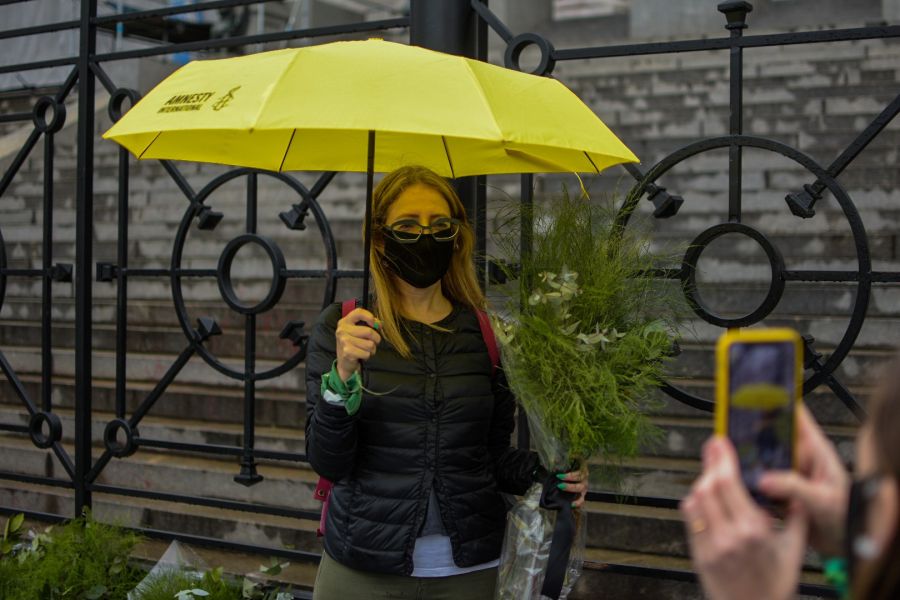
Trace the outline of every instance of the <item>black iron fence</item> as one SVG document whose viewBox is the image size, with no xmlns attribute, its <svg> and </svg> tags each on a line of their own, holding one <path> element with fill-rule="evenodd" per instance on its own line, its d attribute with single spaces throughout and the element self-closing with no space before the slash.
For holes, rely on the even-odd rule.
<svg viewBox="0 0 900 600">
<path fill-rule="evenodd" d="M 39 477 L 2 470 L 1 479 L 73 489 L 75 515 L 90 505 L 95 492 L 316 520 L 316 512 L 98 483 L 98 477 L 113 458 L 126 458 L 143 447 L 237 457 L 241 468 L 234 481 L 249 486 L 259 481 L 256 459 L 305 461 L 303 454 L 254 448 L 256 383 L 281 376 L 303 362 L 306 339 L 301 321 L 285 321 L 280 337 L 292 341 L 296 351 L 279 365 L 261 372 L 256 369 L 257 316 L 277 306 L 288 279 L 324 279 L 324 305 L 334 300 L 337 280 L 362 277 L 360 271 L 339 268 L 335 240 L 317 199 L 337 174 L 325 172 L 310 189 L 290 175 L 235 169 L 215 178 L 197 192 L 173 163 L 160 161 L 187 200 L 184 215 L 176 233 L 169 267 L 154 269 L 129 267 L 129 157 L 124 149 L 118 149 L 118 221 L 116 262 L 94 262 L 93 251 L 95 88 L 97 81 L 110 94 L 109 115 L 114 121 L 140 98 L 137 91 L 118 87 L 103 67 L 109 63 L 142 57 L 407 28 L 412 43 L 486 59 L 489 29 L 505 43 L 504 64 L 517 70 L 524 50 L 533 46 L 540 54 L 534 73 L 551 77 L 557 62 L 728 49 L 730 114 L 728 135 L 700 140 L 678 149 L 644 171 L 633 165 L 625 167 L 635 183 L 619 213 L 625 225 L 642 198 L 652 203 L 655 219 L 675 217 L 685 200 L 657 183 L 675 166 L 693 156 L 717 149 L 728 150 L 728 201 L 722 222 L 696 235 L 679 267 L 660 274 L 680 282 L 698 318 L 718 327 L 745 327 L 762 321 L 777 307 L 786 287 L 793 282 L 845 282 L 856 286 L 849 323 L 837 347 L 825 357 L 816 350 L 814 338 L 806 337 L 806 394 L 824 383 L 857 418 L 865 413 L 834 372 L 853 347 L 866 316 L 872 285 L 900 283 L 900 273 L 873 270 L 864 223 L 838 177 L 900 111 L 900 94 L 829 165 L 823 166 L 802 151 L 781 142 L 742 133 L 743 52 L 754 48 L 900 37 L 900 25 L 745 36 L 749 2 L 731 1 L 720 4 L 730 35 L 707 39 L 559 49 L 539 34 L 513 32 L 480 0 L 413 0 L 410 17 L 211 40 L 190 41 L 98 54 L 96 48 L 98 29 L 196 11 L 255 5 L 261 0 L 224 0 L 98 17 L 96 0 L 81 0 L 81 19 L 0 32 L 0 39 L 77 29 L 80 48 L 76 56 L 1 66 L 0 74 L 66 66 L 72 71 L 55 93 L 37 99 L 31 111 L 0 115 L 0 123 L 33 122 L 34 128 L 0 179 L 0 201 L 30 154 L 43 141 L 43 239 L 41 268 L 10 268 L 0 225 L 0 308 L 9 278 L 41 281 L 41 398 L 33 398 L 0 348 L 0 369 L 31 417 L 28 425 L 0 423 L 0 431 L 28 435 L 37 447 L 50 450 L 64 467 L 66 478 Z M 834 196 L 850 228 L 856 252 L 855 270 L 788 270 L 779 247 L 758 230 L 742 222 L 741 186 L 743 149 L 758 149 L 784 156 L 809 172 L 809 183 L 786 196 L 784 209 L 802 220 L 816 217 L 815 205 L 826 190 Z M 190 359 L 198 355 L 211 368 L 244 385 L 243 445 L 235 446 L 181 442 L 140 436 L 136 429 Z M 126 409 L 126 350 L 129 281 L 139 278 L 169 280 L 175 313 L 185 337 L 183 350 L 129 416 Z M 727 232 L 745 235 L 762 245 L 774 275 L 764 301 L 753 311 L 738 317 L 718 315 L 698 296 L 694 270 L 703 248 Z M 115 417 L 104 428 L 102 454 L 92 455 L 92 280 L 116 283 Z M 312 215 L 325 249 L 325 269 L 289 270 L 277 244 L 257 234 L 257 185 L 260 177 L 275 177 L 295 192 L 298 201 L 278 216 L 289 230 L 303 229 Z M 66 121 L 65 100 L 76 89 L 78 96 L 75 264 L 53 263 L 54 138 Z M 62 445 L 62 421 L 52 408 L 52 286 L 75 279 L 74 455 Z M 189 229 L 214 230 L 223 216 L 205 201 L 215 189 L 236 178 L 247 179 L 244 233 L 229 241 L 216 269 L 183 267 L 183 250 Z M 220 333 L 219 323 L 209 316 L 191 321 L 182 292 L 183 280 L 215 279 L 226 304 L 244 320 L 244 368 L 228 366 L 209 349 L 209 339 Z M 243 302 L 234 291 L 229 269 L 237 251 L 246 244 L 259 244 L 274 268 L 269 293 L 255 306 Z M 239 543 L 177 532 L 144 530 L 147 534 L 288 557 L 303 561 L 318 561 L 317 553 Z M 470 178 L 456 183 L 475 222 L 481 251 L 485 248 L 486 200 L 482 178 Z M 691 581 L 695 576 L 687 571 L 618 564 L 587 564 L 590 569 Z M 678 401 L 702 411 L 711 411 L 712 401 L 667 383 L 664 390 Z M 624 501 L 645 506 L 675 508 L 679 499 L 637 496 Z M 532 202 L 533 177 L 521 176 L 521 201 Z M 623 501 L 613 493 L 591 492 L 588 500 Z M 63 516 L 31 511 L 30 516 L 55 521 Z M 809 585 L 805 592 L 828 595 L 828 589 Z M 528 444 L 524 420 L 520 427 L 520 444 Z M 2 0 L 3 6 L 29 0 Z"/>
</svg>

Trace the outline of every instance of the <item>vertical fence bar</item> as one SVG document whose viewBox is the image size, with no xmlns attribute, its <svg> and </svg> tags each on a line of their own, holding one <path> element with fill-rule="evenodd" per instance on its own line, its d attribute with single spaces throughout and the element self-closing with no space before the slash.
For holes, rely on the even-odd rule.
<svg viewBox="0 0 900 600">
<path fill-rule="evenodd" d="M 96 51 L 96 28 L 92 21 L 97 15 L 97 0 L 81 0 L 78 67 L 78 104 L 76 186 L 76 220 L 75 341 L 75 458 L 74 504 L 75 516 L 79 516 L 91 503 L 91 493 L 87 486 L 86 476 L 91 467 L 92 358 L 91 354 L 92 302 L 93 180 L 93 138 L 95 119 L 95 81 L 90 68 L 91 60 Z"/>
<path fill-rule="evenodd" d="M 116 311 L 116 387 L 115 410 L 117 418 L 124 418 L 126 410 L 127 301 L 128 236 L 129 198 L 129 172 L 128 151 L 121 147 L 118 151 L 118 172 L 119 176 L 118 195 L 118 207 L 117 286 Z"/>
<path fill-rule="evenodd" d="M 46 131 L 44 137 L 44 171 L 43 204 L 42 275 L 41 336 L 41 352 L 42 356 L 41 377 L 41 409 L 48 413 L 51 409 L 52 347 L 52 331 L 51 327 L 52 313 L 52 267 L 53 203 L 53 172 L 54 136 L 52 132 Z"/>
<path fill-rule="evenodd" d="M 245 352 L 244 361 L 245 365 L 244 386 L 243 453 L 241 459 L 241 473 L 234 479 L 245 485 L 253 485 L 261 479 L 256 472 L 254 452 L 255 442 L 255 396 L 256 322 L 255 314 L 246 314 L 244 331 L 245 341 Z M 247 182 L 246 232 L 250 234 L 256 234 L 258 226 L 258 176 L 256 172 L 249 172 Z"/>
<path fill-rule="evenodd" d="M 732 43 L 730 49 L 730 101 L 729 134 L 741 136 L 743 116 L 742 100 L 743 78 L 742 70 L 743 64 L 743 49 L 738 43 L 746 26 L 746 14 L 752 10 L 752 5 L 745 1 L 740 0 L 720 3 L 717 10 L 725 14 L 727 21 L 726 28 L 730 31 Z M 741 188 L 742 184 L 742 146 L 732 143 L 729 148 L 729 221 L 737 223 L 741 222 L 742 206 Z"/>
<path fill-rule="evenodd" d="M 520 224 L 520 247 L 521 263 L 524 267 L 531 254 L 533 243 L 533 190 L 534 178 L 533 174 L 522 174 L 520 180 L 521 195 Z M 530 448 L 530 433 L 526 413 L 520 404 L 518 410 L 517 435 L 517 444 L 519 448 Z M 522 293 L 520 299 L 522 306 L 527 302 L 527 291 L 530 287 L 526 270 L 522 268 L 519 275 Z"/>
</svg>

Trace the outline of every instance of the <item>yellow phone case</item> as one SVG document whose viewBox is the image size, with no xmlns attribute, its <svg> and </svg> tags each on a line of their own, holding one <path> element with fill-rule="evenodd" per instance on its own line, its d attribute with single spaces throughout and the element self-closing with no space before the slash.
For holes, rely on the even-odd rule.
<svg viewBox="0 0 900 600">
<path fill-rule="evenodd" d="M 769 328 L 765 329 L 753 329 L 729 330 L 719 338 L 716 348 L 716 378 L 715 431 L 717 435 L 726 436 L 728 432 L 729 398 L 729 349 L 735 342 L 743 344 L 788 342 L 794 344 L 794 357 L 795 363 L 794 374 L 795 384 L 794 403 L 795 411 L 800 408 L 802 400 L 803 364 L 803 349 L 800 335 L 794 329 L 784 328 Z M 797 436 L 797 419 L 794 419 L 793 441 Z M 793 461 L 796 465 L 796 443 L 794 443 L 793 454 Z"/>
</svg>

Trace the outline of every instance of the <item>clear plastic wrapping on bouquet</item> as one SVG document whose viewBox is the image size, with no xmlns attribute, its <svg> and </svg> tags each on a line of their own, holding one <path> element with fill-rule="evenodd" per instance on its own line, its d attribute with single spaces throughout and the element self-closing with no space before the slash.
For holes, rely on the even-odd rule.
<svg viewBox="0 0 900 600">
<path fill-rule="evenodd" d="M 540 600 L 545 597 L 541 595 L 557 513 L 540 507 L 542 484 L 535 483 L 509 513 L 498 574 L 498 582 L 495 596 L 496 600 Z M 570 553 L 563 586 L 559 598 L 563 599 L 567 597 L 581 573 L 584 557 L 586 530 L 584 517 L 580 511 L 575 511 L 575 536 Z"/>
<path fill-rule="evenodd" d="M 495 596 L 496 600 L 540 600 L 544 597 L 541 593 L 550 553 L 550 549 L 558 512 L 540 507 L 543 483 L 535 483 L 508 513 L 506 530 L 500 561 L 497 587 Z M 566 472 L 572 467 L 563 444 L 547 432 L 541 425 L 539 415 L 526 410 L 533 444 L 536 449 L 545 468 L 551 473 Z M 581 573 L 583 564 L 586 534 L 586 520 L 580 510 L 574 510 L 573 515 L 575 523 L 575 531 L 562 588 L 559 598 L 563 599 L 567 597 Z"/>
</svg>

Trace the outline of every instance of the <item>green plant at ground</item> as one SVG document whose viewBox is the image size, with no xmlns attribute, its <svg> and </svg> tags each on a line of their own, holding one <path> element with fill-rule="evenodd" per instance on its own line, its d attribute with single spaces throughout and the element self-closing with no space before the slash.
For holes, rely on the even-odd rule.
<svg viewBox="0 0 900 600">
<path fill-rule="evenodd" d="M 142 582 L 139 590 L 132 595 L 133 600 L 291 600 L 293 595 L 247 578 L 237 581 L 226 578 L 221 567 L 201 573 L 196 570 L 173 567 L 158 570 Z M 260 566 L 260 572 L 267 575 L 277 575 L 290 563 L 282 563 L 274 559 L 269 566 Z"/>
<path fill-rule="evenodd" d="M 668 258 L 651 252 L 648 236 L 638 227 L 621 227 L 612 203 L 563 196 L 533 209 L 514 208 L 494 233 L 506 263 L 519 263 L 513 284 L 506 288 L 509 300 L 505 317 L 495 320 L 495 328 L 502 352 L 503 364 L 510 385 L 529 415 L 537 447 L 546 466 L 561 467 L 600 454 L 613 461 L 635 455 L 641 445 L 658 434 L 644 414 L 648 399 L 662 380 L 677 328 L 677 311 L 682 304 L 680 290 L 653 277 L 654 270 L 667 265 Z M 519 223 L 534 223 L 530 251 L 520 245 Z"/>
<path fill-rule="evenodd" d="M 12 555 L 4 555 L 0 562 L 0 598 L 7 600 L 69 600 L 122 600 L 144 575 L 143 571 L 130 563 L 129 559 L 132 549 L 140 540 L 139 536 L 121 528 L 94 521 L 89 514 L 68 523 L 48 529 L 45 533 L 33 535 L 31 543 Z"/>
<path fill-rule="evenodd" d="M 134 600 L 201 600 L 242 600 L 242 586 L 223 577 L 221 567 L 202 574 L 195 571 L 172 567 L 158 571 L 144 581 L 139 592 L 133 595 Z"/>
<path fill-rule="evenodd" d="M 10 516 L 6 521 L 3 530 L 2 540 L 0 540 L 0 557 L 8 555 L 12 553 L 15 546 L 21 538 L 21 529 L 24 522 L 24 514 L 20 513 Z"/>
</svg>

